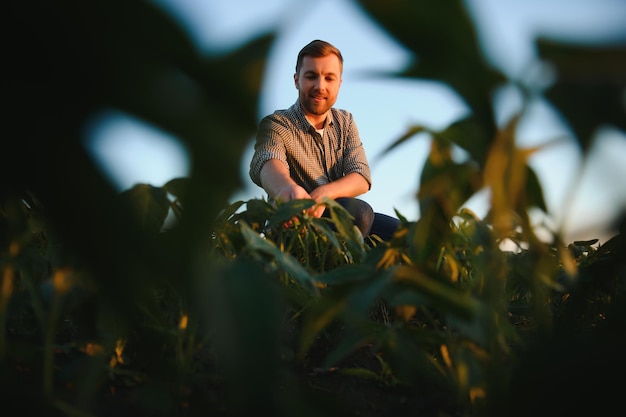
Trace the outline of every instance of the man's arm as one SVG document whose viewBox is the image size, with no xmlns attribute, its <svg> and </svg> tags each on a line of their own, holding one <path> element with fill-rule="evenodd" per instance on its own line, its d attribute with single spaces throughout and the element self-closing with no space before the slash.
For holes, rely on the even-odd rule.
<svg viewBox="0 0 626 417">
<path fill-rule="evenodd" d="M 294 199 L 312 198 L 305 189 L 296 184 L 290 176 L 288 167 L 277 159 L 270 159 L 263 164 L 260 173 L 260 180 L 263 188 L 269 195 L 277 201 L 281 201 L 285 202 Z"/>
<path fill-rule="evenodd" d="M 315 199 L 317 202 L 321 202 L 322 197 L 328 197 L 332 199 L 336 199 L 342 197 L 354 197 L 366 193 L 369 189 L 369 183 L 360 173 L 351 173 L 350 174 L 331 182 L 318 187 L 311 192 L 311 198 Z"/>
<path fill-rule="evenodd" d="M 260 177 L 263 188 L 267 193 L 277 201 L 281 201 L 285 202 L 294 199 L 304 199 L 308 198 L 313 199 L 317 202 L 321 202 L 323 197 L 327 197 L 334 199 L 341 197 L 354 197 L 369 191 L 369 183 L 364 177 L 357 173 L 351 173 L 340 179 L 318 187 L 309 194 L 306 190 L 295 183 L 290 177 L 288 168 L 279 160 L 275 159 L 270 159 L 261 167 Z M 325 206 L 318 206 L 309 212 L 315 217 L 321 217 L 325 209 Z"/>
</svg>

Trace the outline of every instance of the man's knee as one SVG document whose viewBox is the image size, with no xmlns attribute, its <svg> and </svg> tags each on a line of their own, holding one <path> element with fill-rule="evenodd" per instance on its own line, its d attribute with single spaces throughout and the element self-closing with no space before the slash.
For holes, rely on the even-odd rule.
<svg viewBox="0 0 626 417">
<path fill-rule="evenodd" d="M 382 240 L 387 241 L 391 240 L 395 232 L 398 228 L 400 224 L 400 219 L 385 214 L 379 213 L 375 213 L 373 222 L 370 233 L 373 235 L 379 236 Z"/>
<path fill-rule="evenodd" d="M 335 200 L 338 203 L 352 215 L 354 219 L 354 223 L 364 237 L 369 235 L 371 230 L 372 224 L 374 223 L 375 217 L 373 209 L 368 203 L 360 199 L 343 197 Z"/>
</svg>

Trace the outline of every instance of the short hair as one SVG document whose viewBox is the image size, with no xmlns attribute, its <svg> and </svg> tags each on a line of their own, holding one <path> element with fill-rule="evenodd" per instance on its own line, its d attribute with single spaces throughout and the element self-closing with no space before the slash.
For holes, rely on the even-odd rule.
<svg viewBox="0 0 626 417">
<path fill-rule="evenodd" d="M 303 60 L 305 56 L 318 57 L 324 57 L 333 54 L 337 56 L 339 60 L 341 70 L 343 70 L 343 57 L 339 49 L 333 45 L 325 41 L 321 40 L 313 40 L 301 49 L 298 55 L 296 65 L 296 74 L 298 74 L 302 66 Z"/>
</svg>

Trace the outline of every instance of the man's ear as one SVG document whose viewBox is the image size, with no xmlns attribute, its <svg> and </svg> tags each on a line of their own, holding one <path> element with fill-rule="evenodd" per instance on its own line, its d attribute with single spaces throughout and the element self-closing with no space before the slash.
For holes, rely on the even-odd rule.
<svg viewBox="0 0 626 417">
<path fill-rule="evenodd" d="M 294 83 L 297 90 L 299 90 L 298 73 L 294 73 Z"/>
</svg>

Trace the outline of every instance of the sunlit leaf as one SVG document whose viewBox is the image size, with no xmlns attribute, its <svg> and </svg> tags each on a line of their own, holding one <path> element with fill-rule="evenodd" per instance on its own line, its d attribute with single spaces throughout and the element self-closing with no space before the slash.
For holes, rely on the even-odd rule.
<svg viewBox="0 0 626 417">
<path fill-rule="evenodd" d="M 291 255 L 280 250 L 270 240 L 262 238 L 259 234 L 252 230 L 246 223 L 242 222 L 240 225 L 242 234 L 246 241 L 248 249 L 265 253 L 272 256 L 281 267 L 294 279 L 298 282 L 306 289 L 312 293 L 316 293 L 317 289 L 314 283 L 314 279 Z"/>
<path fill-rule="evenodd" d="M 517 226 L 516 218 L 520 216 L 527 231 L 531 232 L 527 219 L 527 209 L 533 206 L 546 210 L 543 193 L 536 175 L 528 163 L 530 157 L 542 148 L 551 145 L 555 140 L 541 146 L 526 148 L 519 148 L 516 143 L 516 130 L 520 116 L 516 116 L 502 129 L 498 131 L 498 135 L 493 143 L 483 172 L 485 185 L 490 188 L 490 217 L 496 233 L 501 236 L 508 236 Z"/>
</svg>

